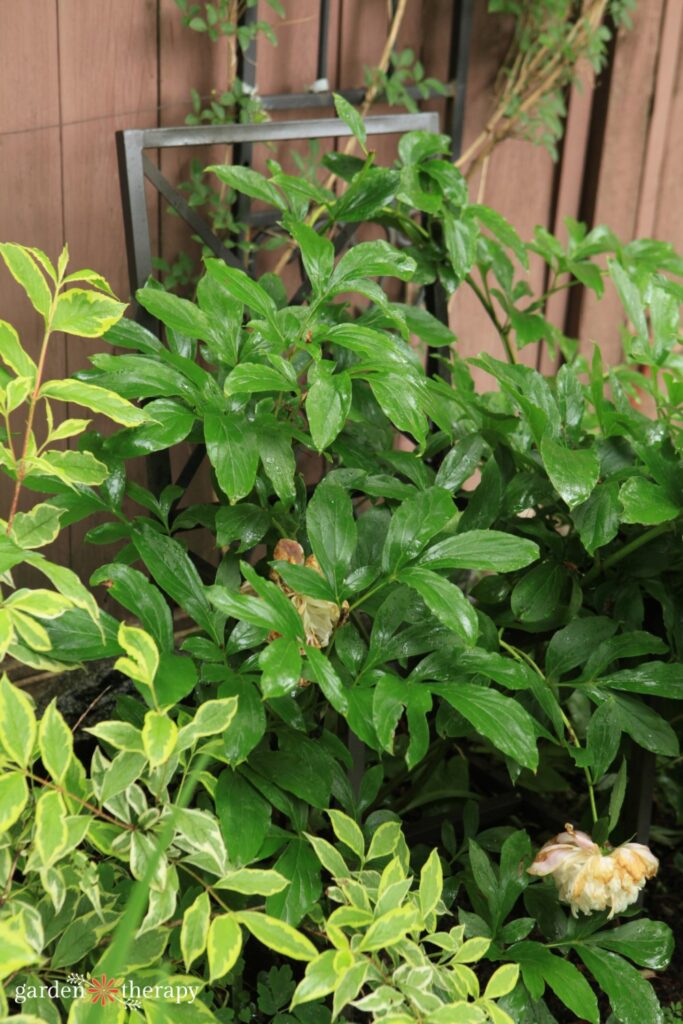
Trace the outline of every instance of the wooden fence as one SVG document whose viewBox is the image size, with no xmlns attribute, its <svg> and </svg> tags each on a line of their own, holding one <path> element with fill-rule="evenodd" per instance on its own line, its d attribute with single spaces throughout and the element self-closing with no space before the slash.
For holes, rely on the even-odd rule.
<svg viewBox="0 0 683 1024">
<path fill-rule="evenodd" d="M 39 246 L 54 258 L 67 239 L 74 267 L 91 266 L 106 276 L 119 295 L 128 296 L 128 287 L 114 140 L 115 129 L 184 123 L 192 87 L 204 95 L 224 86 L 228 73 L 227 46 L 186 29 L 172 0 L 0 0 L 0 239 Z M 643 234 L 663 238 L 683 249 L 683 56 L 683 0 L 639 0 L 632 30 L 618 34 L 609 68 L 594 89 L 590 69 L 583 70 L 584 88 L 571 90 L 567 130 L 559 163 L 528 143 L 513 140 L 500 145 L 491 158 L 483 190 L 484 200 L 510 218 L 524 237 L 530 237 L 536 223 L 562 234 L 564 216 L 606 223 L 624 240 Z M 285 18 L 281 21 L 263 3 L 258 15 L 272 22 L 280 44 L 259 43 L 256 78 L 260 94 L 305 91 L 316 78 L 319 0 L 284 0 Z M 385 0 L 332 0 L 328 76 L 333 89 L 361 85 L 365 65 L 376 65 L 386 37 L 391 5 Z M 493 82 L 510 39 L 500 19 L 487 13 L 487 0 L 477 0 L 470 53 L 464 146 L 480 132 L 490 110 Z M 397 47 L 412 46 L 431 74 L 447 80 L 451 27 L 457 0 L 409 0 Z M 551 304 L 548 316 L 587 345 L 597 340 L 609 361 L 619 357 L 620 312 L 614 295 L 610 294 L 598 305 L 588 296 L 567 302 L 558 296 Z M 452 306 L 453 326 L 463 355 L 498 349 L 488 322 L 468 296 L 459 294 Z M 7 273 L 0 272 L 0 317 L 15 323 L 29 347 L 38 343 L 37 319 Z M 56 339 L 49 356 L 48 374 L 63 377 L 86 365 L 92 342 Z M 55 556 L 87 576 L 101 556 L 82 545 L 78 528 L 61 538 Z M 160 204 L 153 222 L 158 252 L 172 258 L 183 243 L 182 226 Z M 190 154 L 164 154 L 164 172 L 177 179 L 186 173 Z M 540 268 L 534 268 L 535 285 L 541 285 Z M 524 358 L 537 359 L 532 347 Z"/>
</svg>

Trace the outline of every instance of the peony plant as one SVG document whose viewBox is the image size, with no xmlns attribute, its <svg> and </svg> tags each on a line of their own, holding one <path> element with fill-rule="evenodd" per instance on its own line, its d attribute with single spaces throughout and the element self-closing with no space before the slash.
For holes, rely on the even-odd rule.
<svg viewBox="0 0 683 1024">
<path fill-rule="evenodd" d="M 116 351 L 99 351 L 77 381 L 28 383 L 29 409 L 62 395 L 130 418 L 116 432 L 87 430 L 67 458 L 46 459 L 62 473 L 38 472 L 11 447 L 17 418 L 12 405 L 3 460 L 12 483 L 42 493 L 56 525 L 101 518 L 86 538 L 116 546 L 90 581 L 89 602 L 103 585 L 121 610 L 118 617 L 71 602 L 44 616 L 12 607 L 12 566 L 35 558 L 7 519 L 2 605 L 13 625 L 7 648 L 14 659 L 55 671 L 108 657 L 134 689 L 118 697 L 115 716 L 75 734 L 55 703 L 38 716 L 27 692 L 5 679 L 0 690 L 0 944 L 6 1017 L 26 1021 L 266 1021 L 324 1024 L 335 1018 L 391 1023 L 600 1021 L 600 992 L 623 1024 L 662 1020 L 655 989 L 640 971 L 665 969 L 672 952 L 671 931 L 635 904 L 660 852 L 633 842 L 627 795 L 635 750 L 672 760 L 680 749 L 669 711 L 681 697 L 681 367 L 678 346 L 681 261 L 662 242 L 619 243 L 608 230 L 570 224 L 567 245 L 539 230 L 529 247 L 497 212 L 469 201 L 465 181 L 445 158 L 445 138 L 413 132 L 402 139 L 395 166 L 330 154 L 328 163 L 349 185 L 339 197 L 270 163 L 267 177 L 245 168 L 221 168 L 221 179 L 278 210 L 283 242 L 299 255 L 305 278 L 294 302 L 273 275 L 253 276 L 210 258 L 193 303 L 149 283 L 136 298 L 164 327 L 158 336 L 117 312 L 103 337 Z M 563 287 L 617 288 L 628 318 L 624 367 L 604 368 L 598 347 L 589 359 L 543 317 L 546 295 L 532 296 L 526 276 L 530 252 L 547 262 L 550 292 Z M 380 282 L 389 277 L 419 290 L 470 288 L 499 328 L 502 356 L 461 361 L 451 330 L 424 308 L 391 299 Z M 206 452 L 213 492 L 198 503 L 178 484 L 156 492 L 133 481 L 130 462 L 187 442 Z M 518 350 L 542 337 L 564 358 L 558 374 L 547 377 L 519 362 Z M 405 245 L 375 239 L 335 252 L 338 224 L 374 222 Z M 41 256 L 11 246 L 15 276 L 31 296 L 37 273 L 51 277 Z M 3 385 L 7 409 L 30 367 L 13 341 Z M 112 299 L 98 278 L 97 299 L 70 299 L 80 312 Z M 475 387 L 471 363 L 491 378 L 491 390 Z M 42 458 L 41 441 L 28 440 L 24 458 Z M 657 408 L 656 420 L 638 405 L 645 394 Z M 349 119 L 365 147 L 362 123 Z"/>
</svg>

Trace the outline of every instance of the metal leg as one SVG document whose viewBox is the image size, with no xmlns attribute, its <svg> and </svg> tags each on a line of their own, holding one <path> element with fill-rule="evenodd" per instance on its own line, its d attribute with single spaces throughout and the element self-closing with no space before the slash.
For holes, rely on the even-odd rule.
<svg viewBox="0 0 683 1024">
<path fill-rule="evenodd" d="M 450 61 L 450 78 L 455 81 L 455 95 L 451 103 L 450 118 L 450 132 L 452 143 L 452 155 L 455 160 L 462 151 L 469 58 L 474 10 L 474 0 L 460 0 L 458 7 L 457 21 L 454 20 Z"/>
</svg>

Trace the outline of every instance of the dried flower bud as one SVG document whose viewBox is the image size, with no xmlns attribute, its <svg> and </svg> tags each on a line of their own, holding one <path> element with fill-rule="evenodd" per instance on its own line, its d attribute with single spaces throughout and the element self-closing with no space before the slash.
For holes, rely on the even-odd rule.
<svg viewBox="0 0 683 1024">
<path fill-rule="evenodd" d="M 570 825 L 565 825 L 565 831 L 554 837 L 543 846 L 528 870 L 530 874 L 538 876 L 552 875 L 557 886 L 561 900 L 569 904 L 575 917 L 580 912 L 587 914 L 608 909 L 610 918 L 635 902 L 647 879 L 656 876 L 659 862 L 648 847 L 638 843 L 626 843 L 605 854 L 587 833 L 577 831 Z"/>
<path fill-rule="evenodd" d="M 291 564 L 300 566 L 304 564 L 304 552 L 302 546 L 297 542 L 291 539 L 283 538 L 277 542 L 273 552 L 273 556 L 274 560 L 287 562 Z"/>
<path fill-rule="evenodd" d="M 303 621 L 307 645 L 319 648 L 327 646 L 335 629 L 338 625 L 343 623 L 348 613 L 348 605 L 345 601 L 341 608 L 335 603 L 315 598 L 299 593 L 288 586 L 279 573 L 274 568 L 270 574 L 272 580 L 291 601 Z M 274 560 L 287 562 L 292 565 L 303 566 L 323 576 L 320 565 L 314 555 L 304 556 L 303 548 L 297 541 L 284 537 L 276 545 L 273 552 Z M 245 582 L 240 586 L 240 592 L 251 595 L 255 593 L 252 586 Z M 269 641 L 274 639 L 280 634 L 272 633 L 268 636 Z"/>
</svg>

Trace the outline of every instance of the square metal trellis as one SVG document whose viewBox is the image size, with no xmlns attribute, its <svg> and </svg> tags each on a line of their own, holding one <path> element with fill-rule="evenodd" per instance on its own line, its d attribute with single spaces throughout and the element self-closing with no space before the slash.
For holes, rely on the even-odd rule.
<svg viewBox="0 0 683 1024">
<path fill-rule="evenodd" d="M 152 249 L 144 181 L 148 179 L 215 255 L 231 265 L 243 268 L 235 254 L 225 247 L 206 222 L 145 154 L 146 149 L 162 149 L 223 144 L 250 147 L 253 143 L 349 137 L 352 133 L 344 121 L 334 118 L 295 120 L 263 124 L 196 127 L 177 127 L 123 130 L 116 133 L 129 276 L 132 295 L 145 284 L 153 270 Z M 368 136 L 399 134 L 414 130 L 439 131 L 439 116 L 433 111 L 368 117 L 365 122 Z M 150 485 L 157 492 L 171 482 L 168 453 L 159 453 L 148 458 L 148 476 Z M 180 473 L 177 483 L 184 488 L 191 482 L 205 454 L 204 445 L 197 445 Z M 337 245 L 345 245 L 351 234 L 342 232 Z M 137 317 L 148 321 L 147 315 L 138 308 Z M 358 225 L 348 225 L 353 232 Z"/>
<path fill-rule="evenodd" d="M 206 222 L 145 154 L 145 150 L 202 146 L 218 144 L 250 145 L 254 143 L 349 137 L 352 133 L 344 121 L 334 118 L 291 120 L 264 124 L 138 129 L 118 131 L 116 135 L 130 285 L 133 293 L 145 284 L 153 269 L 151 240 L 145 190 L 145 179 L 149 180 L 216 256 L 235 266 L 242 266 L 235 255 L 225 247 Z M 439 131 L 439 116 L 434 111 L 369 117 L 365 120 L 367 135 L 402 134 L 411 130 Z"/>
</svg>

